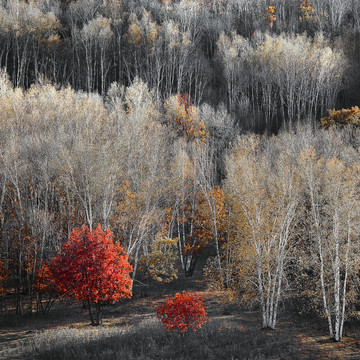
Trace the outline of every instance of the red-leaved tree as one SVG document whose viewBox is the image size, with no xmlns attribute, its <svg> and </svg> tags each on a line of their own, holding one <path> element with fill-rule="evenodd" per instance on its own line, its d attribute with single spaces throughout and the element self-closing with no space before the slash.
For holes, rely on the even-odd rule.
<svg viewBox="0 0 360 360">
<path fill-rule="evenodd" d="M 190 330 L 195 331 L 201 327 L 203 323 L 209 320 L 203 302 L 203 298 L 190 292 L 183 292 L 182 294 L 178 293 L 175 295 L 173 299 L 170 299 L 165 303 L 157 307 L 157 316 L 168 329 L 176 330 L 181 333 L 184 333 Z"/>
<path fill-rule="evenodd" d="M 128 257 L 122 248 L 119 244 L 114 244 L 112 240 L 112 232 L 108 229 L 103 231 L 100 224 L 91 232 L 86 224 L 80 228 L 76 228 L 72 231 L 68 242 L 63 245 L 62 253 L 58 254 L 51 262 L 49 267 L 56 284 L 57 290 L 60 295 L 70 297 L 87 302 L 89 310 L 90 319 L 92 325 L 99 325 L 101 306 L 106 304 L 113 303 L 122 298 L 131 296 L 132 281 L 129 274 L 132 270 Z M 95 314 L 92 310 L 92 306 L 95 306 Z"/>
</svg>

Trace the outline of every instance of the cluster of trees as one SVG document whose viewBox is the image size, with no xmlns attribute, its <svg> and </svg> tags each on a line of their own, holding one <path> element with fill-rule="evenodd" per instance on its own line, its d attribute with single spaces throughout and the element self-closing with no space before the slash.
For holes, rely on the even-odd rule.
<svg viewBox="0 0 360 360">
<path fill-rule="evenodd" d="M 206 269 L 210 281 L 234 299 L 259 303 L 265 327 L 276 327 L 279 305 L 287 293 L 293 296 L 304 311 L 314 310 L 328 318 L 330 337 L 341 340 L 345 320 L 357 307 L 359 194 L 358 181 L 360 168 L 357 133 L 359 109 L 328 110 L 339 104 L 353 105 L 358 100 L 360 59 L 359 53 L 360 3 L 356 0 L 182 0 L 178 1 L 108 0 L 13 0 L 0 0 L 0 201 L 0 292 L 2 309 L 21 313 L 47 310 L 54 299 L 44 283 L 47 267 L 69 239 L 74 229 L 86 224 L 91 235 L 99 222 L 103 229 L 111 228 L 116 242 L 120 241 L 132 266 L 130 286 L 141 276 L 160 282 L 171 282 L 177 275 L 175 264 L 177 260 L 188 277 L 192 275 L 198 256 L 206 246 L 213 252 Z M 270 138 L 243 134 L 247 131 L 278 133 L 281 127 L 287 129 Z M 316 129 L 320 117 L 324 130 Z M 44 306 L 44 295 L 47 291 L 50 297 Z"/>
<path fill-rule="evenodd" d="M 91 232 L 96 224 L 100 223 L 104 229 L 111 228 L 115 238 L 121 242 L 133 266 L 132 281 L 136 278 L 139 267 L 143 275 L 160 282 L 170 281 L 177 276 L 175 261 L 179 259 L 186 274 L 191 275 L 198 255 L 203 247 L 214 239 L 217 244 L 221 241 L 225 223 L 224 194 L 216 185 L 212 165 L 213 154 L 210 129 L 219 126 L 223 116 L 208 106 L 203 109 L 193 106 L 186 96 L 172 96 L 162 103 L 158 102 L 154 91 L 138 78 L 127 88 L 113 83 L 105 102 L 99 95 L 76 92 L 70 88 L 58 89 L 52 85 L 35 85 L 26 91 L 12 86 L 5 72 L 0 72 L 1 137 L 0 166 L 1 192 L 0 196 L 1 232 L 0 252 L 1 256 L 1 289 L 11 295 L 5 305 L 19 313 L 43 309 L 38 283 L 42 269 L 62 248 L 73 229 L 86 224 Z M 204 112 L 208 117 L 206 126 Z"/>
<path fill-rule="evenodd" d="M 213 105 L 223 103 L 244 129 L 275 131 L 283 124 L 303 119 L 311 113 L 321 117 L 325 110 L 335 106 L 337 99 L 343 107 L 344 97 L 358 100 L 360 58 L 358 45 L 360 22 L 360 7 L 357 0 L 276 0 L 216 0 L 145 1 L 141 0 L 55 0 L 11 1 L 1 0 L 0 5 L 0 66 L 8 72 L 15 86 L 25 88 L 47 79 L 52 83 L 88 92 L 98 92 L 105 96 L 112 82 L 116 82 L 129 86 L 137 76 L 154 89 L 157 99 L 180 93 L 189 94 L 193 103 L 197 105 L 204 101 Z"/>
<path fill-rule="evenodd" d="M 250 303 L 255 300 L 260 303 L 264 326 L 275 328 L 279 305 L 290 287 L 305 311 L 314 310 L 328 317 L 330 336 L 338 340 L 342 337 L 344 320 L 357 306 L 358 263 L 359 181 L 360 163 L 357 149 L 356 108 L 331 113 L 321 121 L 329 129 L 317 130 L 310 126 L 298 128 L 269 138 L 252 135 L 242 135 L 228 148 L 235 126 L 225 109 L 214 110 L 210 105 L 194 106 L 185 95 L 171 96 L 163 102 L 157 101 L 156 93 L 138 78 L 127 88 L 113 83 L 105 102 L 99 95 L 77 92 L 69 88 L 59 89 L 49 84 L 32 86 L 28 91 L 13 87 L 6 74 L 2 71 L 0 84 L 1 128 L 1 208 L 1 251 L 0 284 L 1 294 L 9 296 L 2 304 L 19 313 L 44 310 L 44 268 L 61 250 L 74 228 L 86 223 L 91 233 L 97 223 L 112 229 L 116 239 L 121 242 L 133 267 L 132 282 L 139 273 L 160 282 L 170 281 L 177 276 L 175 261 L 179 260 L 186 275 L 191 276 L 198 256 L 204 248 L 210 246 L 214 251 L 207 268 L 209 278 L 232 297 Z M 346 118 L 352 128 L 346 127 L 338 118 Z"/>
<path fill-rule="evenodd" d="M 257 300 L 262 314 L 264 327 L 275 328 L 280 301 L 289 289 L 299 311 L 316 312 L 327 318 L 330 337 L 337 341 L 342 338 L 345 318 L 357 314 L 359 287 L 359 211 L 360 207 L 359 178 L 360 164 L 358 150 L 351 145 L 353 135 L 350 131 L 301 129 L 296 132 L 287 132 L 271 138 L 263 138 L 253 135 L 241 136 L 226 160 L 227 175 L 224 184 L 230 219 L 230 228 L 225 241 L 220 248 L 221 268 L 216 261 L 209 262 L 207 270 L 209 276 L 217 285 L 226 290 L 231 298 L 240 299 L 245 305 Z"/>
</svg>

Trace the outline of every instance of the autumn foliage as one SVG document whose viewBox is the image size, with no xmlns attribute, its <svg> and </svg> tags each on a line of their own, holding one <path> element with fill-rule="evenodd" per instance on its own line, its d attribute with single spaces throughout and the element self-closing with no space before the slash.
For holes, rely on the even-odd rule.
<svg viewBox="0 0 360 360">
<path fill-rule="evenodd" d="M 90 318 L 93 325 L 98 325 L 100 310 L 100 306 L 106 304 L 113 303 L 121 298 L 127 297 L 131 297 L 132 280 L 128 274 L 132 271 L 132 267 L 128 261 L 128 257 L 119 244 L 114 245 L 112 238 L 112 232 L 108 229 L 103 231 L 100 224 L 91 232 L 86 224 L 80 228 L 75 228 L 71 233 L 69 241 L 63 245 L 62 252 L 55 257 L 50 264 L 50 270 L 55 281 L 58 294 L 88 302 L 90 314 Z M 91 312 L 91 303 L 95 304 L 96 312 L 96 318 L 94 319 Z"/>
<path fill-rule="evenodd" d="M 200 118 L 198 112 L 198 108 L 192 104 L 188 94 L 177 94 L 165 102 L 165 107 L 169 115 L 175 120 L 174 125 L 175 130 L 177 137 L 183 137 L 189 141 L 195 140 L 197 139 L 204 143 L 206 142 L 208 135 L 204 122 Z"/>
<path fill-rule="evenodd" d="M 200 328 L 201 328 L 202 324 L 209 320 L 204 306 L 202 297 L 189 292 L 183 292 L 182 294 L 178 293 L 173 298 L 168 300 L 167 303 L 163 304 L 157 308 L 157 315 L 167 329 L 175 330 L 181 333 L 184 333 L 190 330 L 195 331 Z"/>
<path fill-rule="evenodd" d="M 36 292 L 38 300 L 37 305 L 38 303 L 38 309 L 44 314 L 48 313 L 58 297 L 57 290 L 56 282 L 53 276 L 47 263 L 43 263 L 40 269 L 37 270 L 34 281 L 34 291 Z"/>
<path fill-rule="evenodd" d="M 6 273 L 6 271 L 2 264 L 1 259 L 0 261 L 0 295 L 4 295 L 6 292 L 4 285 L 8 277 Z"/>
<path fill-rule="evenodd" d="M 184 255 L 190 255 L 198 256 L 205 247 L 214 241 L 213 226 L 211 222 L 211 216 L 206 198 L 202 192 L 198 192 L 196 196 L 196 202 L 195 209 L 192 209 L 191 204 L 188 204 L 186 208 L 186 215 L 185 219 L 192 224 L 193 231 L 191 235 L 189 234 L 186 235 L 186 242 L 183 249 Z M 225 240 L 227 224 L 228 224 L 227 214 L 227 210 L 225 206 L 225 196 L 223 191 L 219 186 L 215 186 L 212 191 L 207 192 L 206 196 L 211 196 L 211 192 L 213 193 L 215 208 L 216 218 L 218 229 L 218 235 L 220 243 L 223 243 Z M 180 222 L 183 219 L 179 219 Z"/>
<path fill-rule="evenodd" d="M 347 125 L 350 125 L 356 128 L 360 127 L 360 110 L 358 106 L 354 106 L 349 109 L 344 109 L 338 110 L 332 109 L 328 110 L 329 115 L 320 119 L 321 124 L 323 128 L 327 129 L 331 127 L 337 127 L 341 128 Z"/>
<path fill-rule="evenodd" d="M 266 17 L 268 22 L 271 28 L 273 25 L 273 24 L 276 20 L 275 10 L 275 6 L 268 6 L 267 9 L 267 15 Z"/>
<path fill-rule="evenodd" d="M 141 270 L 144 272 L 146 277 L 154 280 L 159 283 L 169 283 L 178 277 L 177 272 L 178 274 L 175 264 L 178 254 L 178 238 L 172 239 L 162 235 L 161 232 L 155 236 L 151 252 L 146 256 L 142 258 Z"/>
</svg>

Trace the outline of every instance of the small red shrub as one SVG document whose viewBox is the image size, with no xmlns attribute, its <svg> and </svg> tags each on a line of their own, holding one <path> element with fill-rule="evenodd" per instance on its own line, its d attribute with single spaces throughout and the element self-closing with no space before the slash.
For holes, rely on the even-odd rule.
<svg viewBox="0 0 360 360">
<path fill-rule="evenodd" d="M 202 297 L 189 292 L 183 292 L 182 294 L 178 293 L 171 299 L 157 308 L 157 316 L 168 329 L 176 330 L 183 333 L 189 330 L 195 331 L 200 328 L 202 324 L 209 320 L 204 306 Z"/>
</svg>

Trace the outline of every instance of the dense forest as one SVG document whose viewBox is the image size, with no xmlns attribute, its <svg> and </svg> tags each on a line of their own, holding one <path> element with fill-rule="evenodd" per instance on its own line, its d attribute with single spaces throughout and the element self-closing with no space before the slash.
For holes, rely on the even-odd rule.
<svg viewBox="0 0 360 360">
<path fill-rule="evenodd" d="M 56 296 L 47 266 L 60 251 L 74 229 L 82 226 L 110 228 L 116 242 L 120 242 L 132 266 L 132 282 L 169 282 L 176 278 L 178 263 L 187 276 L 191 276 L 199 256 L 206 253 L 207 261 L 204 272 L 212 289 L 221 289 L 229 300 L 260 309 L 263 327 L 275 328 L 281 303 L 292 303 L 300 313 L 315 313 L 327 320 L 330 338 L 342 339 L 344 322 L 359 317 L 360 231 L 360 158 L 359 154 L 360 96 L 360 0 L 155 0 L 0 0 L 0 312 L 21 314 L 48 311 Z"/>
</svg>

